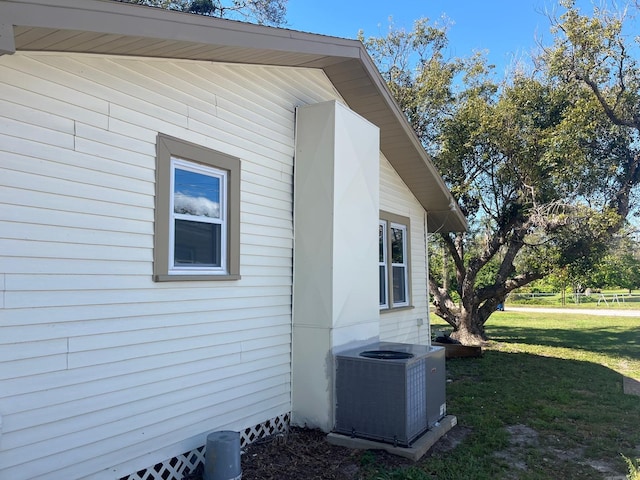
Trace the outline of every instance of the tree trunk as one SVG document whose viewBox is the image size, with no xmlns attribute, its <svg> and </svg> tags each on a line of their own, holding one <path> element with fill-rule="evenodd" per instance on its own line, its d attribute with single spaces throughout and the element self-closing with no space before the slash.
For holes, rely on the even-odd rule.
<svg viewBox="0 0 640 480">
<path fill-rule="evenodd" d="M 447 253 L 447 250 L 445 246 L 443 246 L 443 256 L 442 254 L 443 266 L 442 273 L 443 279 L 443 283 L 442 287 L 447 293 L 449 290 L 449 257 Z"/>
<path fill-rule="evenodd" d="M 474 317 L 471 312 L 462 311 L 458 317 L 457 325 L 451 335 L 452 338 L 460 342 L 464 345 L 482 345 L 487 339 L 484 327 L 484 323 L 478 321 L 474 321 Z"/>
</svg>

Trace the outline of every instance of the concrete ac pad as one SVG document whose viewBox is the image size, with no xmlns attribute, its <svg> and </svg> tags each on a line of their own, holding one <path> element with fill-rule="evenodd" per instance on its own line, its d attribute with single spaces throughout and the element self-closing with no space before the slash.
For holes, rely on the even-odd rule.
<svg viewBox="0 0 640 480">
<path fill-rule="evenodd" d="M 409 447 L 394 446 L 390 444 L 364 439 L 352 437 L 332 432 L 327 435 L 327 440 L 330 444 L 349 448 L 375 450 L 383 450 L 389 453 L 416 461 L 420 459 L 437 441 L 457 424 L 457 417 L 451 415 L 447 415 L 437 424 L 413 442 L 413 444 Z"/>
</svg>

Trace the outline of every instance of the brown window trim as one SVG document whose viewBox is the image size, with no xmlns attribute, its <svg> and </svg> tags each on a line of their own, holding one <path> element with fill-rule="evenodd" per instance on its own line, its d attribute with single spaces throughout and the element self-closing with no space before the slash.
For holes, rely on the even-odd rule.
<svg viewBox="0 0 640 480">
<path fill-rule="evenodd" d="M 155 204 L 153 280 L 157 282 L 172 281 L 219 281 L 240 279 L 240 179 L 241 163 L 239 159 L 205 147 L 162 134 L 158 134 L 156 146 L 156 193 Z M 227 226 L 227 273 L 218 275 L 208 274 L 177 275 L 169 273 L 169 250 L 170 206 L 171 193 L 170 188 L 171 166 L 171 156 L 222 170 L 228 171 Z"/>
</svg>

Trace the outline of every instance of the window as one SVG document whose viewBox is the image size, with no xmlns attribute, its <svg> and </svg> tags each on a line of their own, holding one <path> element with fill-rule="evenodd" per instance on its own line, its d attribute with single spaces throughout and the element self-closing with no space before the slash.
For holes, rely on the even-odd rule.
<svg viewBox="0 0 640 480">
<path fill-rule="evenodd" d="M 388 280 L 387 257 L 387 222 L 382 220 L 379 222 L 379 300 L 380 308 L 389 308 L 388 298 L 387 286 Z"/>
<path fill-rule="evenodd" d="M 171 157 L 171 175 L 172 189 L 170 215 L 171 216 L 169 242 L 174 247 L 169 249 L 169 268 L 173 273 L 192 272 L 195 268 L 212 272 L 226 272 L 226 243 L 221 240 L 226 237 L 226 197 L 225 186 L 227 182 L 227 171 L 205 167 L 186 161 Z"/>
<path fill-rule="evenodd" d="M 404 307 L 410 306 L 410 236 L 409 219 L 388 213 L 382 211 L 379 226 L 379 303 L 381 309 Z"/>
<path fill-rule="evenodd" d="M 231 280 L 239 278 L 240 161 L 236 158 L 193 144 L 160 134 L 157 145 L 156 193 L 154 252 L 154 281 L 195 280 Z"/>
</svg>

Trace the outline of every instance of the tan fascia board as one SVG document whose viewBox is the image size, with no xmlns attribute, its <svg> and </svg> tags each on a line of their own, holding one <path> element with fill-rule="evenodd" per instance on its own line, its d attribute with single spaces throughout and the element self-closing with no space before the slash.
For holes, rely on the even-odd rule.
<svg viewBox="0 0 640 480">
<path fill-rule="evenodd" d="M 216 45 L 288 52 L 292 51 L 291 42 L 296 41 L 296 52 L 301 53 L 355 58 L 359 57 L 359 42 L 351 40 L 258 25 L 237 21 L 173 11 L 109 0 L 0 0 L 0 18 L 9 19 L 13 25 L 54 29 L 84 31 L 118 35 L 190 42 L 199 44 Z"/>
<path fill-rule="evenodd" d="M 360 41 L 256 25 L 242 22 L 170 11 L 108 0 L 0 0 L 0 18 L 5 24 L 0 30 L 0 53 L 12 53 L 16 48 L 11 26 L 96 33 L 162 41 L 167 40 L 211 47 L 210 61 L 227 61 L 215 57 L 216 47 L 230 47 L 257 52 L 278 52 L 304 56 L 296 64 L 283 62 L 282 65 L 322 68 L 332 82 L 331 64 L 357 62 L 364 71 L 376 94 L 382 98 L 387 116 L 391 115 L 411 148 L 411 169 L 430 179 L 428 188 L 420 187 L 412 181 L 413 174 L 398 172 L 427 212 L 451 209 L 445 224 L 432 226 L 434 230 L 460 231 L 468 229 L 466 221 L 440 175 L 392 95 L 373 61 Z M 381 148 L 393 165 L 395 156 L 382 143 Z M 336 87 L 349 104 L 349 95 Z M 432 189 L 440 193 L 434 196 Z M 276 63 L 266 60 L 269 65 Z M 375 124 L 375 119 L 367 118 Z"/>
</svg>

